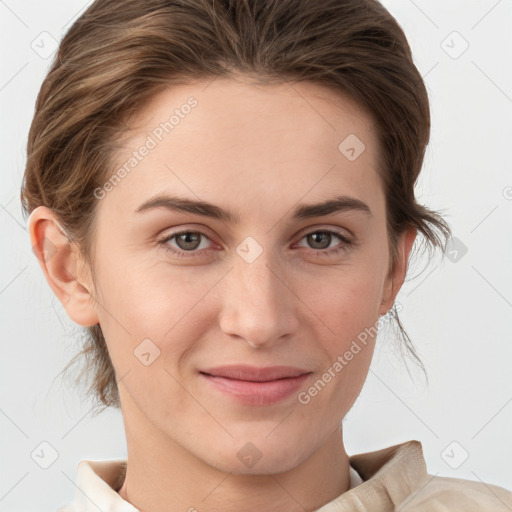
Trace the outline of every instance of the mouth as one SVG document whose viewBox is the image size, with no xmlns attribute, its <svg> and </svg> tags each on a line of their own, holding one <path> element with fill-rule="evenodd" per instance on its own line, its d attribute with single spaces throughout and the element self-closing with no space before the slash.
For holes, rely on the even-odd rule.
<svg viewBox="0 0 512 512">
<path fill-rule="evenodd" d="M 268 369 L 247 370 L 247 366 L 242 371 L 239 366 L 236 371 L 231 367 L 228 371 L 225 367 L 221 372 L 231 375 L 220 375 L 205 371 L 198 372 L 202 379 L 208 383 L 211 389 L 244 404 L 261 406 L 275 404 L 289 397 L 301 387 L 310 377 L 313 372 L 281 367 L 275 367 Z"/>
<path fill-rule="evenodd" d="M 281 377 L 273 379 L 273 378 L 262 379 L 237 378 L 224 376 L 220 375 L 210 374 L 206 372 L 199 372 L 202 374 L 207 376 L 227 379 L 232 380 L 248 382 L 254 382 L 258 383 L 273 382 L 279 380 L 294 378 L 297 378 L 295 377 Z"/>
<path fill-rule="evenodd" d="M 298 377 L 304 374 L 312 373 L 308 370 L 296 367 L 286 366 L 259 367 L 247 365 L 227 365 L 203 370 L 199 372 L 214 377 L 221 377 L 238 380 L 257 382 L 265 382 L 277 380 L 285 378 L 291 378 Z"/>
</svg>

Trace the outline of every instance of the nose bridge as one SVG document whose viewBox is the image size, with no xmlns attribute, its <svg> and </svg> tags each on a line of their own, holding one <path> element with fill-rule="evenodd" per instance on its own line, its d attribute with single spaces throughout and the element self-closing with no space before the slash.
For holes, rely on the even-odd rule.
<svg viewBox="0 0 512 512">
<path fill-rule="evenodd" d="M 270 307 L 272 302 L 276 300 L 275 294 L 280 294 L 282 283 L 277 277 L 272 265 L 271 258 L 260 256 L 257 260 L 251 263 L 242 262 L 238 262 L 236 275 L 237 281 L 242 285 L 242 293 L 245 289 L 245 293 L 248 301 L 259 307 L 264 306 Z"/>
<path fill-rule="evenodd" d="M 275 270 L 276 265 L 270 249 L 264 249 L 260 246 L 261 250 L 254 246 L 254 242 L 248 241 L 241 244 L 237 249 L 237 256 L 234 271 L 232 278 L 239 293 L 238 300 L 244 300 L 252 306 L 253 310 L 262 309 L 271 309 L 275 307 L 275 303 L 279 302 L 277 295 L 281 295 L 283 285 L 281 279 L 277 278 L 278 271 Z M 244 252 L 247 248 L 248 252 Z"/>
<path fill-rule="evenodd" d="M 257 286 L 259 290 L 254 290 L 255 293 L 269 293 L 275 284 L 273 282 L 276 278 L 274 267 L 277 267 L 278 264 L 274 256 L 275 252 L 272 249 L 272 236 L 260 234 L 256 237 L 252 236 L 246 236 L 239 244 L 236 248 L 236 256 L 234 259 L 234 271 L 238 280 L 248 288 Z"/>
</svg>

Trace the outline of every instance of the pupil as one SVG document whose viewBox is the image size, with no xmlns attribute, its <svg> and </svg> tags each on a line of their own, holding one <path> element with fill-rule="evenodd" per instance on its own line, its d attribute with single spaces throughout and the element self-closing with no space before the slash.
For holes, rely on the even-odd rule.
<svg viewBox="0 0 512 512">
<path fill-rule="evenodd" d="M 318 241 L 318 237 L 326 237 L 324 238 L 328 240 L 328 236 L 329 236 L 328 233 L 319 232 L 312 235 L 311 235 L 313 238 L 314 239 L 314 243 L 317 243 Z M 327 244 L 325 246 L 325 244 L 321 247 L 320 248 L 322 249 L 328 247 L 329 243 L 327 240 Z"/>
<path fill-rule="evenodd" d="M 188 249 L 192 249 L 195 248 L 193 243 L 197 243 L 198 235 L 199 234 L 189 233 L 184 233 L 178 237 L 178 240 L 183 241 L 185 245 L 186 246 L 182 248 Z M 192 247 L 191 247 L 187 244 L 192 244 Z"/>
</svg>

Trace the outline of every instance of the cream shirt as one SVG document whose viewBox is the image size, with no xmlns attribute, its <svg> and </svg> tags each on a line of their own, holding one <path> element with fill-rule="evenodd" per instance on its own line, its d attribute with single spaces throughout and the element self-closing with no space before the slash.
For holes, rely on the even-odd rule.
<svg viewBox="0 0 512 512">
<path fill-rule="evenodd" d="M 512 512 L 512 492 L 501 487 L 485 483 L 448 477 L 438 477 L 427 473 L 422 447 L 419 441 L 413 440 L 379 450 L 350 456 L 350 489 L 320 508 L 315 512 L 450 512 L 454 511 L 467 512 L 487 511 L 498 512 Z M 77 473 L 77 487 L 74 500 L 56 511 L 59 512 L 140 512 L 133 505 L 121 498 L 117 492 L 123 483 L 126 467 L 126 460 L 84 460 L 79 463 Z"/>
</svg>

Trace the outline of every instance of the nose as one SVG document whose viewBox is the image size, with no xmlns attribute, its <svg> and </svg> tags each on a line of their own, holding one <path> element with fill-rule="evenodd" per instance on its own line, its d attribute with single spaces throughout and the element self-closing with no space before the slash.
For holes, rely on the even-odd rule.
<svg viewBox="0 0 512 512">
<path fill-rule="evenodd" d="M 267 256 L 268 252 L 264 251 L 255 261 L 250 263 L 237 256 L 234 263 L 234 268 L 222 282 L 222 288 L 219 293 L 222 298 L 222 308 L 220 314 L 220 327 L 224 333 L 245 340 L 251 347 L 260 348 L 273 346 L 287 336 L 296 332 L 298 322 L 296 311 L 298 300 L 288 284 L 285 271 Z"/>
</svg>

